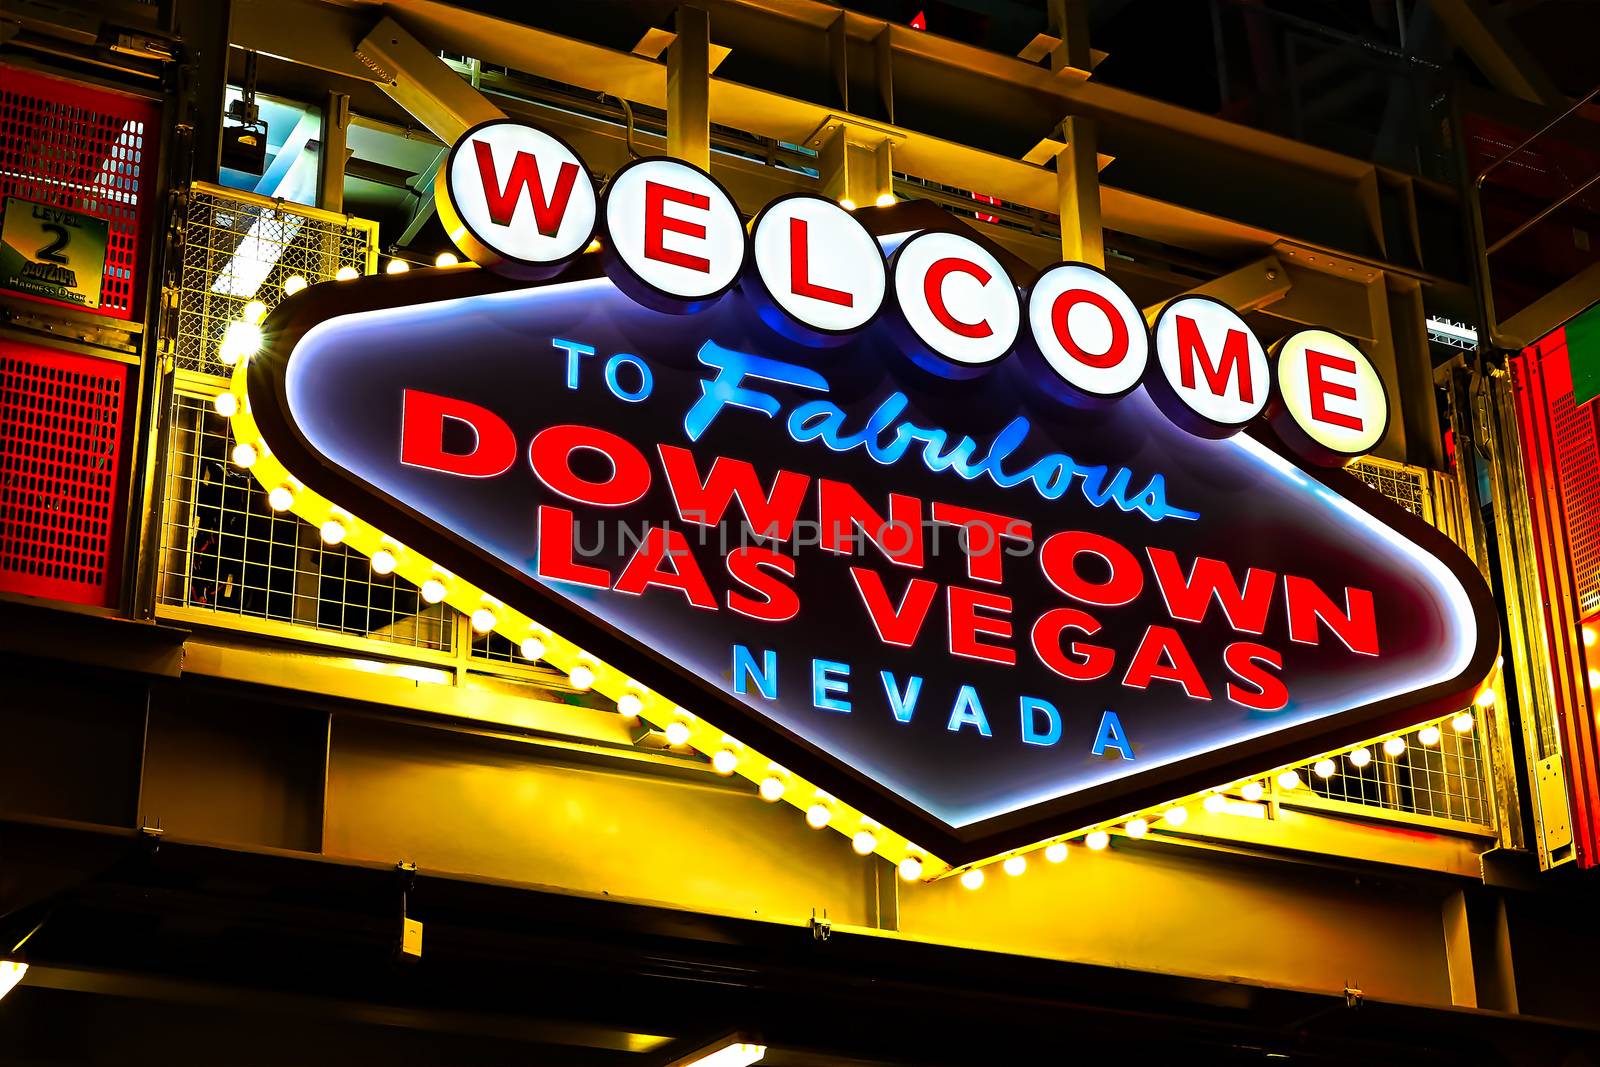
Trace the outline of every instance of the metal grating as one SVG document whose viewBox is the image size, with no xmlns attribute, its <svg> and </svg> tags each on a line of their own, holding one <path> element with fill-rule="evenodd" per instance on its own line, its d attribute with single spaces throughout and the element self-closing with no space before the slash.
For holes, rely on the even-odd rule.
<svg viewBox="0 0 1600 1067">
<path fill-rule="evenodd" d="M 399 578 L 374 575 L 365 557 L 344 547 L 324 545 L 315 529 L 293 516 L 272 512 L 256 479 L 228 462 L 233 444 L 226 420 L 213 411 L 209 397 L 181 394 L 176 398 L 169 445 L 160 594 L 161 603 L 288 623 L 425 650 L 449 652 L 453 649 L 457 615 L 443 605 L 424 605 L 414 587 Z"/>
<path fill-rule="evenodd" d="M 109 221 L 109 236 L 99 313 L 120 319 L 133 319 L 140 291 L 140 255 L 150 218 L 156 160 L 155 131 L 159 127 L 160 107 L 153 101 L 0 63 L 0 200 L 9 195 L 95 215 Z"/>
<path fill-rule="evenodd" d="M 1368 485 L 1423 520 L 1432 522 L 1427 473 L 1424 469 L 1367 458 L 1351 464 L 1348 469 Z"/>
<path fill-rule="evenodd" d="M 1316 772 L 1317 760 L 1296 768 L 1311 795 L 1322 800 L 1488 828 L 1494 824 L 1489 803 L 1484 745 L 1475 716 L 1471 730 L 1457 732 L 1452 725 L 1453 716 L 1428 725 L 1439 733 L 1434 745 L 1423 745 L 1417 729 L 1395 735 L 1404 745 L 1398 753 L 1391 756 L 1385 746 L 1388 739 L 1329 757 L 1333 772 L 1326 778 Z M 1358 767 L 1351 753 L 1364 750 L 1370 755 L 1370 762 Z M 1297 802 L 1307 799 L 1302 791 L 1291 797 Z"/>
<path fill-rule="evenodd" d="M 175 360 L 177 368 L 222 376 L 230 370 L 217 359 L 217 350 L 228 323 L 239 319 L 249 301 L 258 300 L 270 308 L 283 298 L 285 282 L 297 277 L 310 284 L 333 279 L 342 267 L 369 274 L 376 265 L 377 223 L 198 184 L 190 191 L 175 326 Z"/>
<path fill-rule="evenodd" d="M 1561 499 L 1566 515 L 1573 574 L 1579 603 L 1578 614 L 1586 617 L 1600 608 L 1600 453 L 1600 441 L 1594 405 L 1576 405 L 1570 388 L 1559 395 L 1551 396 L 1548 402 Z"/>
<path fill-rule="evenodd" d="M 0 590 L 107 607 L 116 601 L 120 551 L 120 478 L 123 427 L 129 367 L 122 363 L 3 341 L 0 345 Z"/>
</svg>

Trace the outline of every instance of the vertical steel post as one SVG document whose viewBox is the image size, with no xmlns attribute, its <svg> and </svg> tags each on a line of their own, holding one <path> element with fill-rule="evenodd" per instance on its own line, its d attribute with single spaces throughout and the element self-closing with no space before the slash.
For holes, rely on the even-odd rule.
<svg viewBox="0 0 1600 1067">
<path fill-rule="evenodd" d="M 667 150 L 669 155 L 709 171 L 710 164 L 709 97 L 710 73 L 710 46 L 709 13 L 701 8 L 685 5 L 678 8 L 675 18 L 676 37 L 667 50 Z"/>
</svg>

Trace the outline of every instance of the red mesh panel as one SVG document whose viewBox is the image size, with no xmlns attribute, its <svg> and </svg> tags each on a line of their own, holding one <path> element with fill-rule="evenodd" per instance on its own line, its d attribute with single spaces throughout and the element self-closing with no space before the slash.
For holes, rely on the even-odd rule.
<svg viewBox="0 0 1600 1067">
<path fill-rule="evenodd" d="M 107 607 L 115 603 L 120 553 L 120 468 L 129 366 L 117 362 L 6 342 L 0 344 L 0 590 Z"/>
<path fill-rule="evenodd" d="M 0 63 L 0 200 L 9 195 L 106 218 L 110 228 L 99 313 L 124 320 L 134 317 L 139 292 L 140 254 L 151 213 L 160 108 L 155 102 Z"/>
</svg>

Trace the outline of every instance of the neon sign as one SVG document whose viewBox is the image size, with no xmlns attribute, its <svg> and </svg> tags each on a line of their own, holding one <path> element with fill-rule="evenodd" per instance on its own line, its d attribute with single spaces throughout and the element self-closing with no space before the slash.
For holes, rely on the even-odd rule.
<svg viewBox="0 0 1600 1067">
<path fill-rule="evenodd" d="M 446 268 L 312 287 L 279 307 L 263 325 L 266 348 L 236 379 L 236 433 L 277 498 L 473 617 L 683 742 L 868 846 L 931 873 L 1044 841 L 1239 775 L 1357 741 L 1465 703 L 1496 653 L 1492 603 L 1474 568 L 1443 536 L 1334 467 L 1380 441 L 1388 418 L 1381 380 L 1357 347 L 1327 331 L 1302 331 L 1268 352 L 1234 310 L 1198 296 L 1174 299 L 1149 329 L 1134 303 L 1106 274 L 1081 264 L 1057 264 L 1018 289 L 1024 266 L 928 204 L 849 212 L 813 196 L 781 197 L 746 226 L 712 178 L 675 159 L 626 165 L 599 195 L 571 149 L 531 127 L 498 122 L 466 134 L 441 172 L 440 209 L 463 250 L 494 269 Z"/>
</svg>

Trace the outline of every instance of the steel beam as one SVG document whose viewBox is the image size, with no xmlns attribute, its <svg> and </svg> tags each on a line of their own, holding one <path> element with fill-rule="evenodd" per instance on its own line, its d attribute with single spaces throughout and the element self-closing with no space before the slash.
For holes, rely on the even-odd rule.
<svg viewBox="0 0 1600 1067">
<path fill-rule="evenodd" d="M 321 125 L 317 154 L 317 195 L 316 206 L 328 211 L 344 213 L 344 185 L 349 117 L 349 97 L 347 93 L 329 92 L 326 98 L 321 118 Z"/>
<path fill-rule="evenodd" d="M 1291 288 L 1291 282 L 1286 271 L 1275 256 L 1267 256 L 1170 299 L 1143 309 L 1146 321 L 1152 325 L 1166 305 L 1180 296 L 1208 296 L 1221 301 L 1243 314 L 1265 307 L 1284 298 Z"/>
<path fill-rule="evenodd" d="M 1104 268 L 1105 259 L 1095 120 L 1070 115 L 1062 124 L 1060 134 L 1065 146 L 1055 155 L 1062 253 L 1063 260 L 1082 262 Z"/>
<path fill-rule="evenodd" d="M 480 123 L 504 117 L 504 113 L 451 70 L 436 54 L 391 17 L 385 16 L 355 46 L 354 55 L 368 70 L 367 77 L 445 143 L 454 143 L 466 130 Z M 287 26 L 289 33 L 304 33 L 302 26 Z"/>
<path fill-rule="evenodd" d="M 1521 44 L 1496 11 L 1484 0 L 1433 0 L 1431 7 L 1450 35 L 1498 90 L 1540 105 L 1558 108 L 1566 106 L 1565 96 Z"/>
<path fill-rule="evenodd" d="M 710 17 L 705 9 L 685 4 L 679 7 L 675 16 L 676 36 L 667 49 L 666 105 L 668 154 L 703 169 L 710 169 Z"/>
</svg>

